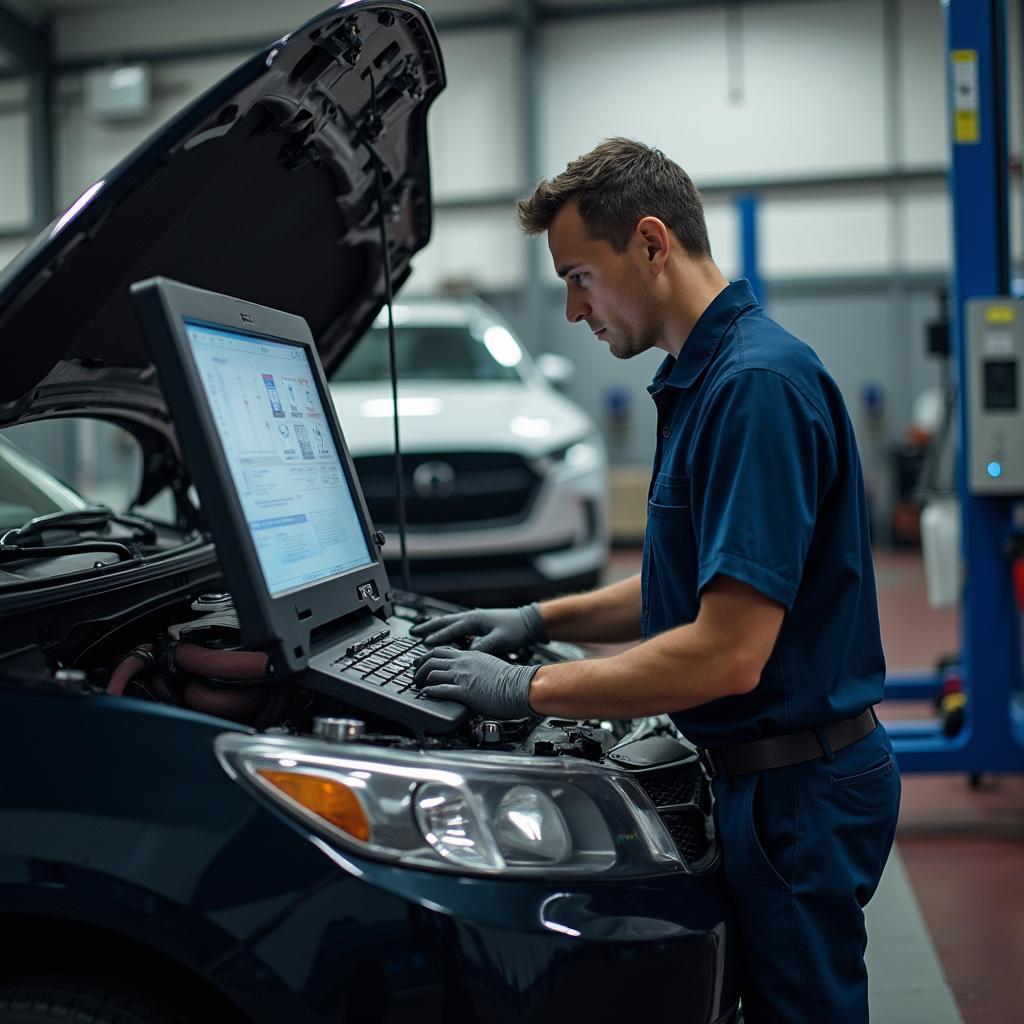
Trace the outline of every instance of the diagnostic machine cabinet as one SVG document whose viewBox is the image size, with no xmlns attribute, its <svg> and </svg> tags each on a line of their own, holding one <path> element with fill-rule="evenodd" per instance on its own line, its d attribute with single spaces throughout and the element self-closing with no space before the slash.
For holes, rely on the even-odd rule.
<svg viewBox="0 0 1024 1024">
<path fill-rule="evenodd" d="M 997 299 L 973 299 L 967 303 L 967 321 L 969 477 L 971 492 L 981 495 L 1024 495 L 1024 301 Z"/>
</svg>

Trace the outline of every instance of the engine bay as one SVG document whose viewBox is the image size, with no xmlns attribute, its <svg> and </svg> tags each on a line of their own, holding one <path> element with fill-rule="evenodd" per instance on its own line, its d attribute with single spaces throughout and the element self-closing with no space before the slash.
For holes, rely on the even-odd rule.
<svg viewBox="0 0 1024 1024">
<path fill-rule="evenodd" d="M 164 586 L 147 586 L 148 598 L 141 598 L 127 611 L 122 594 L 116 612 L 103 616 L 102 601 L 92 607 L 93 616 L 62 624 L 52 644 L 27 648 L 0 663 L 5 676 L 40 682 L 40 675 L 72 681 L 78 688 L 123 699 L 153 702 L 221 718 L 269 736 L 312 737 L 318 735 L 317 720 L 342 718 L 359 723 L 358 733 L 347 739 L 361 744 L 424 752 L 431 750 L 577 759 L 631 774 L 647 794 L 691 870 L 697 873 L 713 868 L 718 860 L 712 821 L 710 784 L 696 754 L 664 716 L 627 721 L 573 720 L 554 718 L 497 721 L 472 713 L 456 731 L 442 735 L 416 735 L 400 723 L 303 685 L 301 677 L 275 678 L 265 653 L 248 648 L 243 642 L 230 595 L 221 589 L 187 589 L 188 577 L 164 579 Z M 394 617 L 417 622 L 457 609 L 454 605 L 401 591 L 392 595 Z M 529 664 L 545 664 L 587 656 L 583 649 L 553 642 L 513 653 L 509 658 Z M 177 595 L 167 583 L 185 584 Z M 68 606 L 80 611 L 86 605 L 77 600 Z M 15 631 L 17 622 L 4 623 Z M 210 583 L 223 585 L 217 576 Z"/>
</svg>

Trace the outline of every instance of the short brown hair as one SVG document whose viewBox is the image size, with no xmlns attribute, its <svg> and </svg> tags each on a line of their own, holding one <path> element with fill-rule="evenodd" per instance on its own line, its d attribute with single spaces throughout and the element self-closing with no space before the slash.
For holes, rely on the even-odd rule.
<svg viewBox="0 0 1024 1024">
<path fill-rule="evenodd" d="M 638 221 L 646 216 L 656 216 L 675 233 L 685 250 L 694 258 L 710 257 L 711 253 L 700 194 L 684 170 L 659 150 L 630 139 L 618 137 L 605 140 L 590 152 L 570 162 L 562 173 L 542 181 L 532 195 L 518 200 L 516 210 L 520 227 L 527 234 L 536 235 L 547 231 L 559 210 L 568 202 L 576 200 L 585 226 L 593 237 L 606 240 L 619 252 L 624 250 Z"/>
</svg>

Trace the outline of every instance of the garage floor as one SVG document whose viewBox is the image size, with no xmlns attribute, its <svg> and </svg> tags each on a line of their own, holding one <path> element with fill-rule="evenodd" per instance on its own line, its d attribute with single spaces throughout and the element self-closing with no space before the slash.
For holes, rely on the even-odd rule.
<svg viewBox="0 0 1024 1024">
<path fill-rule="evenodd" d="M 979 789 L 971 789 L 962 775 L 912 775 L 903 777 L 903 794 L 897 844 L 875 898 L 868 907 L 868 954 L 873 1024 L 1020 1024 L 1024 1013 L 1024 776 L 983 777 Z M 932 666 L 941 655 L 956 650 L 956 614 L 951 611 L 936 612 L 927 607 L 922 563 L 919 554 L 878 551 L 875 556 L 883 639 L 889 669 L 912 669 Z M 607 580 L 620 579 L 639 571 L 640 553 L 636 548 L 614 552 Z M 881 705 L 881 717 L 926 717 L 929 708 Z"/>
</svg>

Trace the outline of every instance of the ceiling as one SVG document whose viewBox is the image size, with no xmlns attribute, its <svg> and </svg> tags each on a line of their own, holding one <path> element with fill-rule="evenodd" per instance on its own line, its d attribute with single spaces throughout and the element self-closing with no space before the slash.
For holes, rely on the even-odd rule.
<svg viewBox="0 0 1024 1024">
<path fill-rule="evenodd" d="M 114 6 L 131 6 L 136 7 L 141 4 L 163 2 L 163 0 L 0 0 L 0 5 L 5 6 L 14 13 L 39 20 L 51 13 L 60 11 L 90 9 Z"/>
</svg>

